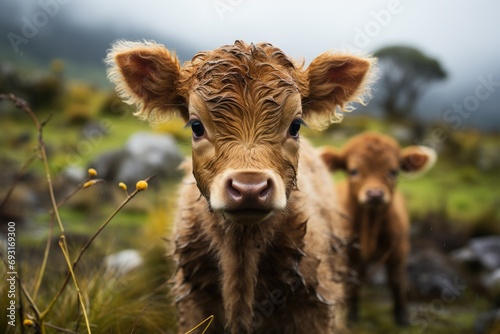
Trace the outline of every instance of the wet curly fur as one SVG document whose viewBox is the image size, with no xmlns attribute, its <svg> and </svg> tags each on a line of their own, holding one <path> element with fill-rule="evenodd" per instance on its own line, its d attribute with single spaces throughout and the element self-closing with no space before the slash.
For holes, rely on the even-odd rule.
<svg viewBox="0 0 500 334">
<path fill-rule="evenodd" d="M 341 277 L 346 268 L 336 244 L 344 233 L 334 207 L 335 193 L 328 171 L 313 148 L 304 140 L 289 137 L 288 130 L 291 122 L 299 116 L 312 128 L 323 128 L 340 119 L 338 110 L 348 110 L 351 102 L 363 102 L 369 94 L 374 59 L 324 52 L 305 69 L 269 43 L 250 44 L 239 41 L 212 51 L 201 52 L 181 67 L 172 52 L 152 42 L 117 42 L 108 55 L 108 75 L 115 84 L 120 95 L 129 103 L 137 105 L 139 117 L 153 121 L 179 115 L 187 121 L 194 115 L 202 120 L 208 134 L 201 140 L 193 139 L 193 159 L 186 165 L 187 175 L 181 188 L 175 226 L 173 255 L 178 264 L 173 291 L 177 303 L 180 334 L 190 330 L 210 315 L 214 315 L 214 322 L 207 333 L 332 333 L 342 328 L 343 283 Z M 285 189 L 286 207 L 273 213 L 271 218 L 252 224 L 238 223 L 211 209 L 213 180 L 230 168 L 236 170 L 269 170 L 280 178 Z"/>
</svg>

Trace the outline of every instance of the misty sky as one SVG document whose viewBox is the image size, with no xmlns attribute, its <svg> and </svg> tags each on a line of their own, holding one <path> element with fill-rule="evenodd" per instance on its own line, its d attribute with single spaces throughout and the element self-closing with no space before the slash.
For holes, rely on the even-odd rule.
<svg viewBox="0 0 500 334">
<path fill-rule="evenodd" d="M 472 92 L 478 84 L 478 76 L 493 75 L 494 81 L 500 81 L 500 2 L 493 0 L 468 1 L 464 0 L 320 0 L 316 1 L 282 0 L 146 0 L 142 1 L 122 0 L 32 0 L 23 2 L 26 17 L 40 8 L 39 1 L 45 2 L 56 1 L 61 3 L 59 15 L 63 15 L 77 25 L 110 28 L 119 31 L 124 29 L 142 31 L 150 31 L 177 41 L 182 41 L 196 50 L 212 49 L 241 38 L 247 42 L 271 42 L 295 58 L 304 58 L 308 64 L 318 54 L 331 49 L 358 49 L 364 52 L 372 52 L 383 46 L 403 44 L 417 47 L 425 53 L 440 60 L 448 75 L 446 82 L 433 85 L 429 96 L 450 96 L 450 100 L 443 99 L 441 109 L 458 98 L 451 93 L 459 93 L 458 99 Z M 500 98 L 500 87 L 493 95 Z M 175 49 L 177 45 L 166 45 Z M 2 0 L 9 2 L 18 0 Z"/>
<path fill-rule="evenodd" d="M 493 0 L 467 1 L 447 0 L 436 1 L 424 0 L 321 0 L 316 1 L 282 0 L 192 0 L 173 1 L 147 0 L 142 1 L 124 0 L 24 0 L 26 17 L 39 9 L 39 1 L 45 2 L 56 1 L 61 3 L 59 15 L 65 15 L 72 21 L 82 25 L 101 26 L 110 25 L 118 30 L 124 27 L 150 30 L 185 41 L 201 49 L 209 49 L 241 39 L 250 42 L 271 42 L 294 57 L 305 57 L 307 62 L 326 49 L 355 48 L 370 52 L 389 44 L 407 44 L 419 47 L 425 52 L 440 59 L 451 74 L 456 75 L 482 69 L 481 64 L 487 64 L 494 60 L 500 60 L 500 2 Z"/>
<path fill-rule="evenodd" d="M 433 56 L 440 58 L 446 66 L 454 69 L 476 67 L 478 63 L 500 58 L 500 2 L 492 0 L 470 1 L 444 0 L 440 1 L 420 0 L 331 0 L 318 1 L 236 0 L 130 1 L 71 0 L 66 6 L 71 7 L 68 13 L 76 21 L 82 24 L 100 25 L 109 22 L 118 28 L 123 25 L 143 27 L 188 41 L 204 49 L 209 49 L 241 39 L 250 42 L 269 41 L 295 57 L 304 56 L 307 61 L 325 50 L 335 48 L 359 48 L 363 50 L 372 51 L 382 46 L 399 43 L 414 45 Z M 366 37 L 361 37 L 361 30 Z"/>
</svg>

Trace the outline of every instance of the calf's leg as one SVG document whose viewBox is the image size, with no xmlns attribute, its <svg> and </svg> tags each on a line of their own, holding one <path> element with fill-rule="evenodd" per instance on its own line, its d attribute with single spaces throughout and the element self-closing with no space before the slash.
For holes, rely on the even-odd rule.
<svg viewBox="0 0 500 334">
<path fill-rule="evenodd" d="M 387 270 L 387 276 L 390 289 L 392 293 L 393 301 L 393 315 L 396 323 L 401 326 L 407 326 L 409 323 L 408 319 L 407 300 L 407 288 L 406 265 L 406 260 L 396 256 L 394 256 L 389 258 L 386 268 Z"/>
</svg>

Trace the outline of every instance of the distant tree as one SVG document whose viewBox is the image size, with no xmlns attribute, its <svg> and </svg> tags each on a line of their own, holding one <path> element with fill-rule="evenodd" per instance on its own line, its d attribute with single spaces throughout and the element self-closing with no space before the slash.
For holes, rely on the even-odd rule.
<svg viewBox="0 0 500 334">
<path fill-rule="evenodd" d="M 431 58 L 415 48 L 403 46 L 392 46 L 379 49 L 374 55 L 379 58 L 379 62 L 381 73 L 380 83 L 381 87 L 381 103 L 387 117 L 394 119 L 399 119 L 406 118 L 412 115 L 419 98 L 428 90 L 430 83 L 446 78 L 446 73 L 437 59 Z"/>
</svg>

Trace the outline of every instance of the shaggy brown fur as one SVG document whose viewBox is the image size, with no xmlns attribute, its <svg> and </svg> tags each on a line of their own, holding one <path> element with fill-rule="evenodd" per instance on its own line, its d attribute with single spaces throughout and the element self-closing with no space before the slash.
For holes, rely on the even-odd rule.
<svg viewBox="0 0 500 334">
<path fill-rule="evenodd" d="M 342 150 L 338 151 L 332 148 L 323 148 L 321 154 L 324 162 L 333 170 L 345 170 L 349 175 L 347 180 L 338 184 L 337 189 L 340 204 L 351 223 L 351 235 L 359 241 L 359 248 L 352 247 L 349 252 L 350 267 L 358 273 L 360 281 L 364 278 L 369 264 L 386 265 L 388 281 L 393 295 L 395 320 L 401 325 L 408 324 L 406 293 L 406 263 L 410 247 L 409 234 L 409 218 L 402 195 L 395 188 L 399 171 L 410 173 L 422 172 L 434 165 L 435 153 L 429 148 L 414 145 L 401 150 L 397 142 L 389 137 L 374 133 L 366 133 L 351 139 Z M 354 283 L 349 290 L 349 316 L 356 321 L 359 283 Z"/>
<path fill-rule="evenodd" d="M 216 316 L 209 333 L 310 333 L 333 333 L 342 321 L 336 316 L 341 310 L 344 289 L 339 276 L 344 267 L 342 259 L 335 251 L 335 240 L 344 235 L 330 202 L 336 198 L 328 172 L 312 148 L 296 135 L 303 119 L 311 127 L 322 128 L 338 118 L 335 109 L 346 110 L 351 101 L 362 102 L 367 93 L 373 59 L 340 54 L 325 53 L 313 61 L 306 71 L 277 48 L 267 43 L 255 44 L 237 43 L 199 54 L 181 67 L 173 53 L 152 42 L 138 43 L 118 42 L 108 55 L 109 75 L 122 97 L 138 106 L 137 116 L 156 120 L 170 117 L 174 112 L 179 114 L 193 127 L 192 164 L 188 164 L 189 173 L 181 190 L 175 228 L 174 256 L 178 263 L 174 289 L 179 315 L 179 333 L 185 333 L 210 315 Z"/>
</svg>

